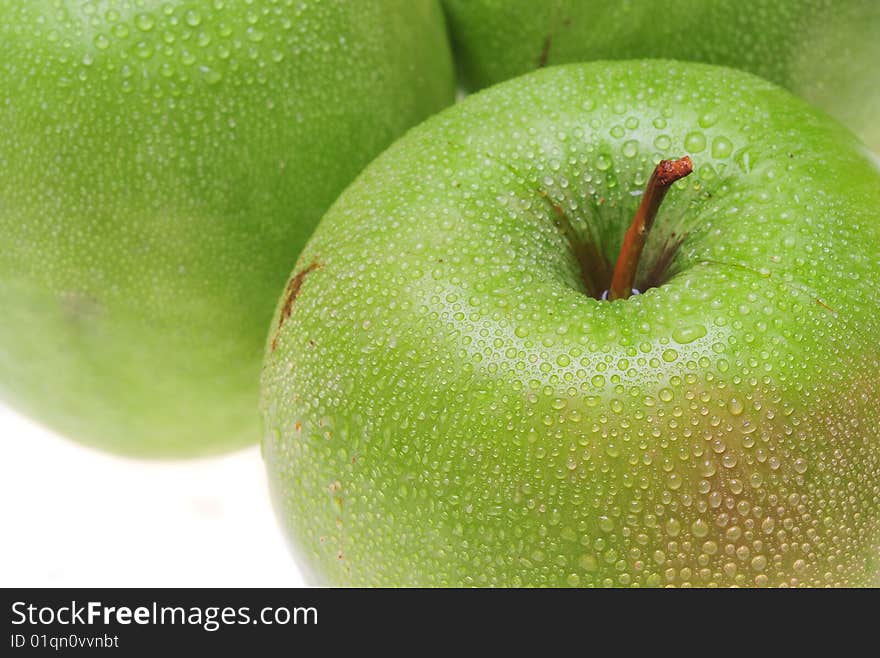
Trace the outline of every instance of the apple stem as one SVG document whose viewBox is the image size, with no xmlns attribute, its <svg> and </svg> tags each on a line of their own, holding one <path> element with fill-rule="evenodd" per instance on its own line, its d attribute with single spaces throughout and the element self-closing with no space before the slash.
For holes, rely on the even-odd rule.
<svg viewBox="0 0 880 658">
<path fill-rule="evenodd" d="M 656 166 L 648 182 L 640 204 L 631 224 L 624 237 L 623 243 L 614 269 L 608 295 L 608 300 L 625 299 L 631 296 L 640 258 L 649 233 L 659 208 L 670 186 L 676 181 L 689 175 L 694 169 L 689 155 L 677 160 L 663 160 Z"/>
</svg>

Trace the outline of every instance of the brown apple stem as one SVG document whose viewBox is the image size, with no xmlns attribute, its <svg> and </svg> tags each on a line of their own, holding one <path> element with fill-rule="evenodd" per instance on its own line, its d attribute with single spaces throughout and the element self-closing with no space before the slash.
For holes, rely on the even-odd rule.
<svg viewBox="0 0 880 658">
<path fill-rule="evenodd" d="M 632 295 L 634 282 L 641 255 L 649 233 L 659 208 L 670 186 L 676 181 L 689 175 L 694 170 L 689 155 L 677 160 L 663 160 L 657 165 L 648 182 L 639 207 L 625 236 L 614 270 L 608 294 L 608 300 L 625 299 Z"/>
</svg>

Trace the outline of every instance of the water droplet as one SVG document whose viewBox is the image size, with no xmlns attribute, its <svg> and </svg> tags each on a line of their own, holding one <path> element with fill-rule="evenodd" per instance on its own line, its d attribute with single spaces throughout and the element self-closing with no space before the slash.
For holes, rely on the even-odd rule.
<svg viewBox="0 0 880 658">
<path fill-rule="evenodd" d="M 210 85 L 214 85 L 218 83 L 222 80 L 222 74 L 218 71 L 214 69 L 207 67 L 200 67 L 200 70 L 204 76 L 206 82 Z"/>
<path fill-rule="evenodd" d="M 716 467 L 714 462 L 709 459 L 704 459 L 700 464 L 699 468 L 700 472 L 703 477 L 709 477 L 713 476 L 716 472 Z"/>
<path fill-rule="evenodd" d="M 718 119 L 718 114 L 714 111 L 708 111 L 702 115 L 698 120 L 699 125 L 703 128 L 709 128 L 717 123 Z"/>
<path fill-rule="evenodd" d="M 197 27 L 201 24 L 202 20 L 201 16 L 199 12 L 191 9 L 186 12 L 185 17 L 185 23 L 191 27 Z"/>
<path fill-rule="evenodd" d="M 695 538 L 702 538 L 706 536 L 709 531 L 709 527 L 707 523 L 702 519 L 697 519 L 692 523 L 691 527 L 691 531 Z"/>
<path fill-rule="evenodd" d="M 690 153 L 697 153 L 705 150 L 707 144 L 705 135 L 700 132 L 692 132 L 686 135 L 684 144 L 685 150 Z"/>
<path fill-rule="evenodd" d="M 141 30 L 146 32 L 152 30 L 155 25 L 155 20 L 151 14 L 145 13 L 141 13 L 136 16 L 135 20 L 135 24 L 137 28 Z"/>
<path fill-rule="evenodd" d="M 673 339 L 680 344 L 688 344 L 706 335 L 707 331 L 703 325 L 688 325 L 686 326 L 677 327 L 672 334 Z"/>
<path fill-rule="evenodd" d="M 729 157 L 733 150 L 733 145 L 731 141 L 724 137 L 718 137 L 713 140 L 712 145 L 711 153 L 714 158 L 722 159 Z"/>
<path fill-rule="evenodd" d="M 137 44 L 135 48 L 135 52 L 138 57 L 142 59 L 149 59 L 154 53 L 153 45 L 146 41 L 142 41 Z"/>
<path fill-rule="evenodd" d="M 662 151 L 666 151 L 670 148 L 672 143 L 671 139 L 668 135 L 662 134 L 656 137 L 654 141 L 654 146 L 658 149 Z"/>
<path fill-rule="evenodd" d="M 743 149 L 736 154 L 734 158 L 737 164 L 741 170 L 745 173 L 750 173 L 753 163 L 751 161 L 751 154 L 747 149 Z"/>
<path fill-rule="evenodd" d="M 593 555 L 589 554 L 582 554 L 579 559 L 578 562 L 579 565 L 584 571 L 591 572 L 595 571 L 598 567 L 598 562 L 597 558 Z"/>
</svg>

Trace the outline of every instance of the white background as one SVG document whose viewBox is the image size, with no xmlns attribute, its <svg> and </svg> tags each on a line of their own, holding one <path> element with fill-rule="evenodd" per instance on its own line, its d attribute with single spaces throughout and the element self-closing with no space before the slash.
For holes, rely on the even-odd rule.
<svg viewBox="0 0 880 658">
<path fill-rule="evenodd" d="M 138 586 L 301 586 L 304 582 L 288 551 L 268 497 L 265 474 L 258 446 L 217 458 L 170 462 L 140 461 L 116 457 L 77 445 L 35 424 L 0 404 L 0 587 L 77 586 L 133 587 Z"/>
</svg>

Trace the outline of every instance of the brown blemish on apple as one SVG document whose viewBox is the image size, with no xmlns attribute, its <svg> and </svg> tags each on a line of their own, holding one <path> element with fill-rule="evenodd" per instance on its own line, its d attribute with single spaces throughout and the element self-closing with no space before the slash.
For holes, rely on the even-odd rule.
<svg viewBox="0 0 880 658">
<path fill-rule="evenodd" d="M 537 63 L 537 67 L 541 68 L 545 67 L 548 61 L 550 49 L 552 44 L 552 34 L 548 34 L 545 38 L 542 47 Z"/>
<path fill-rule="evenodd" d="M 814 299 L 816 303 L 828 311 L 836 315 L 836 311 L 830 306 L 818 297 Z"/>
<path fill-rule="evenodd" d="M 308 266 L 297 273 L 290 281 L 286 289 L 284 302 L 279 319 L 277 328 L 271 344 L 271 350 L 274 352 L 277 347 L 277 343 L 280 331 L 284 323 L 291 315 L 294 303 L 299 294 L 301 288 L 306 277 L 312 272 L 323 267 L 323 265 L 315 261 Z"/>
<path fill-rule="evenodd" d="M 68 291 L 61 294 L 60 301 L 62 312 L 65 318 L 69 323 L 78 327 L 98 317 L 103 314 L 104 310 L 101 304 L 96 297 L 86 293 L 77 291 Z"/>
<path fill-rule="evenodd" d="M 338 547 L 336 558 L 339 562 L 345 560 L 344 546 L 345 542 L 344 525 L 343 519 L 339 516 L 337 516 L 335 522 L 336 527 L 338 531 L 338 537 L 337 541 Z M 336 503 L 341 511 L 342 506 L 342 497 L 335 497 Z"/>
</svg>

